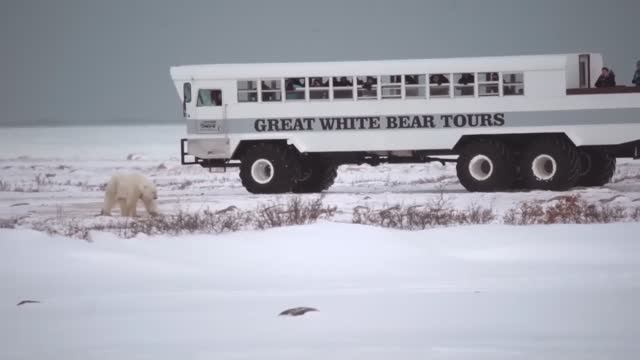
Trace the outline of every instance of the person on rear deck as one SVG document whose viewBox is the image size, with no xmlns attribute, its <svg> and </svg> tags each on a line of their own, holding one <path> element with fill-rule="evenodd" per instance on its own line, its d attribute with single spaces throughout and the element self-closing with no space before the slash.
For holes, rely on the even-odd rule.
<svg viewBox="0 0 640 360">
<path fill-rule="evenodd" d="M 640 87 L 640 59 L 636 64 L 636 69 L 632 82 L 635 86 Z"/>
<path fill-rule="evenodd" d="M 615 78 L 615 74 L 606 67 L 603 67 L 602 70 L 601 74 L 598 78 L 595 84 L 595 87 L 615 87 L 616 85 Z"/>
</svg>

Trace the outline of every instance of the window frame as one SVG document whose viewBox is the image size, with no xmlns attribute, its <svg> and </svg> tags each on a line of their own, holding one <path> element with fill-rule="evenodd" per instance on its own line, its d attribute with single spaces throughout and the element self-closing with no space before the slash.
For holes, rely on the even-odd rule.
<svg viewBox="0 0 640 360">
<path fill-rule="evenodd" d="M 477 78 L 477 73 L 473 72 L 459 72 L 457 73 L 452 73 L 452 80 L 451 82 L 453 86 L 453 90 L 452 97 L 455 98 L 471 98 L 476 97 L 477 91 L 476 92 Z M 465 75 L 469 75 L 473 77 L 473 82 L 465 84 L 458 83 Z M 463 94 L 465 89 L 471 89 L 473 93 L 469 94 Z M 461 91 L 458 96 L 457 91 Z"/>
<path fill-rule="evenodd" d="M 309 82 L 308 77 L 299 76 L 297 77 L 287 77 L 283 78 L 284 88 L 284 102 L 304 102 L 308 101 L 308 92 Z M 304 87 L 292 90 L 293 91 L 287 90 L 287 79 L 302 79 L 304 83 Z M 289 99 L 288 96 L 289 93 L 302 93 L 303 97 L 301 98 Z"/>
<path fill-rule="evenodd" d="M 309 101 L 330 101 L 332 97 L 331 86 L 332 82 L 330 76 L 308 76 L 308 86 L 309 92 L 308 97 Z M 326 98 L 312 98 L 311 94 L 317 92 L 321 92 L 326 90 L 327 96 Z M 321 83 L 319 87 L 312 86 L 312 79 L 316 78 L 321 78 Z M 323 79 L 327 78 L 327 84 L 325 87 L 323 84 Z"/>
<path fill-rule="evenodd" d="M 247 79 L 249 78 L 245 79 L 240 79 L 236 80 L 237 100 L 238 103 L 255 103 L 259 102 L 259 95 L 258 84 L 260 83 L 260 79 L 256 78 Z M 248 94 L 255 93 L 255 101 L 241 101 L 240 99 L 240 95 L 241 93 Z M 255 84 L 255 89 L 240 89 L 239 83 L 243 81 L 248 82 L 254 82 Z"/>
<path fill-rule="evenodd" d="M 331 100 L 344 101 L 354 101 L 354 90 L 355 84 L 354 79 L 356 78 L 352 75 L 346 76 L 343 75 L 339 76 L 330 76 L 331 97 L 330 95 Z M 351 85 L 347 86 L 336 86 L 334 82 L 335 78 L 342 78 L 342 77 L 346 78 L 351 81 Z M 351 94 L 350 98 L 344 97 L 335 98 L 335 91 L 345 91 L 349 90 Z"/>
<path fill-rule="evenodd" d="M 222 107 L 224 102 L 223 101 L 223 93 L 221 88 L 198 88 L 198 91 L 196 101 L 196 108 L 209 108 Z M 212 105 L 207 105 L 200 102 L 201 96 L 200 98 L 200 93 L 204 91 L 207 91 L 211 93 L 215 91 L 219 93 L 220 97 L 220 103 L 216 105 L 213 101 L 213 96 L 209 95 L 209 99 L 211 100 Z"/>
<path fill-rule="evenodd" d="M 453 73 L 445 73 L 439 72 L 437 73 L 427 73 L 427 79 L 426 77 L 427 87 L 428 91 L 427 96 L 428 99 L 438 99 L 453 98 L 453 84 L 452 77 Z M 446 84 L 442 82 L 442 85 L 438 85 L 438 83 L 431 83 L 431 75 L 438 75 L 445 76 L 448 82 Z M 435 88 L 442 89 L 447 88 L 447 95 L 433 95 L 432 90 Z"/>
<path fill-rule="evenodd" d="M 403 99 L 403 91 L 404 75 L 397 75 L 380 75 L 380 100 L 394 100 Z M 385 96 L 384 91 L 386 89 L 396 89 L 400 90 L 399 95 Z M 392 82 L 391 80 L 396 77 L 399 77 L 399 82 Z M 384 82 L 384 78 L 388 76 L 389 82 Z"/>
<path fill-rule="evenodd" d="M 415 73 L 396 75 L 337 75 L 274 77 L 262 78 L 247 78 L 236 80 L 237 88 L 237 103 L 287 102 L 334 101 L 399 100 L 397 99 L 424 100 L 450 98 L 475 98 L 513 96 L 525 96 L 525 71 L 491 71 L 473 72 L 453 72 Z M 183 97 L 186 103 L 193 101 L 193 87 L 190 82 L 184 82 L 183 87 Z M 286 85 L 288 80 L 304 81 L 304 87 L 298 87 L 288 92 Z M 457 83 L 464 74 L 470 74 L 474 80 L 465 85 Z M 448 81 L 439 85 L 430 79 L 435 75 L 442 76 Z M 251 95 L 256 94 L 256 100 L 239 101 L 242 93 Z M 351 92 L 351 97 L 336 97 L 335 91 L 347 91 Z M 304 98 L 287 99 L 287 95 L 293 93 L 304 94 Z M 352 84 L 347 86 L 337 84 L 342 78 L 346 78 Z M 368 91 L 364 88 L 364 84 L 372 78 L 374 82 Z M 274 94 L 275 100 L 264 101 L 264 94 Z M 455 94 L 463 89 L 472 89 L 473 94 Z M 417 77 L 417 83 L 408 84 L 406 80 L 410 77 Z M 498 92 L 487 92 L 488 87 L 498 87 Z M 277 84 L 275 88 L 264 89 L 265 84 Z M 391 89 L 396 95 L 384 95 L 384 91 Z M 320 79 L 320 86 L 312 86 L 313 80 Z M 240 88 L 241 82 L 247 82 L 247 89 Z M 222 89 L 199 89 L 197 90 L 219 90 L 222 96 Z M 407 96 L 408 92 L 414 92 L 418 95 Z M 313 94 L 324 96 L 320 98 L 313 98 Z M 508 93 L 507 88 L 513 89 L 515 93 Z M 439 95 L 433 95 L 434 90 L 438 90 Z M 515 76 L 515 80 L 511 82 L 511 75 Z M 497 81 L 493 75 L 498 74 Z M 488 75 L 492 80 L 486 80 Z M 187 92 L 187 87 L 192 90 Z M 253 83 L 255 87 L 249 87 Z"/>
<path fill-rule="evenodd" d="M 363 101 L 380 100 L 380 75 L 356 75 L 356 82 L 355 86 L 356 88 L 356 94 L 355 101 Z M 375 78 L 377 82 L 372 85 L 372 89 L 376 88 L 375 89 L 375 95 L 365 97 L 361 97 L 359 94 L 360 89 L 364 90 L 364 84 L 368 78 Z M 358 77 L 364 78 L 362 85 L 358 83 Z"/>
<path fill-rule="evenodd" d="M 476 97 L 498 97 L 502 96 L 500 91 L 501 85 L 501 72 L 497 71 L 486 71 L 484 72 L 478 72 L 476 78 L 477 91 Z M 485 93 L 481 95 L 480 88 L 484 86 L 485 88 L 491 85 L 495 85 L 497 87 L 497 91 L 494 93 L 489 93 L 485 91 Z M 497 74 L 497 80 L 480 80 L 481 75 L 485 75 L 485 79 L 487 74 Z"/>
<path fill-rule="evenodd" d="M 526 96 L 525 89 L 525 73 L 522 71 L 506 71 L 501 73 L 501 84 L 502 96 Z M 522 81 L 508 82 L 505 81 L 505 75 L 519 75 L 522 77 Z M 504 91 L 506 87 L 514 87 L 517 91 L 511 94 L 508 94 Z M 521 87 L 522 93 L 517 92 L 518 87 Z"/>
<path fill-rule="evenodd" d="M 267 77 L 269 78 L 260 78 L 259 81 L 259 102 L 264 103 L 274 103 L 283 102 L 283 78 Z M 270 81 L 276 81 L 279 85 L 279 89 L 271 89 L 265 90 L 262 88 L 265 81 L 269 82 Z M 268 93 L 279 94 L 279 99 L 275 100 L 271 100 L 265 101 L 263 95 L 264 93 Z M 278 96 L 276 94 L 276 99 Z"/>
<path fill-rule="evenodd" d="M 427 86 L 428 88 L 427 79 L 427 75 L 424 73 L 414 74 L 402 74 L 402 85 L 403 83 L 402 92 L 402 99 L 416 100 L 417 99 L 427 99 L 428 95 Z M 419 79 L 417 84 L 408 84 L 406 80 L 406 76 L 417 76 L 418 78 L 423 77 L 424 79 L 424 83 L 420 85 Z M 407 89 L 417 89 L 419 94 L 421 88 L 425 93 L 421 96 L 407 96 Z"/>
</svg>

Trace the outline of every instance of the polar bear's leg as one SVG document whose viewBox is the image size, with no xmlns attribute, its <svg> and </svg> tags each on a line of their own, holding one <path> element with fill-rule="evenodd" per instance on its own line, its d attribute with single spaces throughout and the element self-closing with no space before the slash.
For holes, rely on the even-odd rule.
<svg viewBox="0 0 640 360">
<path fill-rule="evenodd" d="M 139 198 L 140 195 L 135 191 L 131 191 L 128 195 L 126 201 L 127 215 L 125 216 L 135 217 L 137 216 L 136 212 L 137 202 Z"/>
<path fill-rule="evenodd" d="M 121 197 L 118 201 L 120 209 L 120 215 L 123 216 L 128 216 L 128 210 L 127 206 L 126 199 L 122 198 Z"/>
<path fill-rule="evenodd" d="M 103 215 L 110 216 L 116 201 L 117 195 L 116 183 L 115 178 L 112 177 L 105 188 L 105 195 L 101 214 Z"/>
<path fill-rule="evenodd" d="M 116 200 L 115 195 L 108 192 L 105 195 L 105 197 L 102 211 L 102 215 L 111 216 L 111 211 L 113 208 L 115 204 Z"/>
</svg>

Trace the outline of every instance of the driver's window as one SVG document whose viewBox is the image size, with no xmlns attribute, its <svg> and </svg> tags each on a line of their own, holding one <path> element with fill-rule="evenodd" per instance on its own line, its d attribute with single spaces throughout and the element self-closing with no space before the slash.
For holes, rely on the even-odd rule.
<svg viewBox="0 0 640 360">
<path fill-rule="evenodd" d="M 196 107 L 214 106 L 222 106 L 222 94 L 221 90 L 215 89 L 199 89 L 198 94 L 197 102 Z"/>
</svg>

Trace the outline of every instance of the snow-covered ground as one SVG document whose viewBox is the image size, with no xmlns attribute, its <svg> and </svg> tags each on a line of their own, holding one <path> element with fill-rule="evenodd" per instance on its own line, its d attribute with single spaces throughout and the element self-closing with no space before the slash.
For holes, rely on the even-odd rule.
<svg viewBox="0 0 640 360">
<path fill-rule="evenodd" d="M 408 232 L 348 224 L 320 223 L 312 225 L 218 235 L 118 239 L 106 234 L 94 236 L 94 243 L 44 235 L 30 230 L 0 230 L 0 358 L 9 359 L 391 359 L 633 359 L 640 353 L 640 259 L 639 224 L 523 226 L 487 225 Z M 282 310 L 297 306 L 311 306 L 320 310 L 300 317 L 278 317 Z M 41 301 L 36 304 L 15 305 L 25 299 Z"/>
<path fill-rule="evenodd" d="M 0 219 L 20 218 L 26 224 L 57 217 L 84 219 L 93 217 L 100 212 L 103 196 L 101 188 L 116 170 L 137 170 L 149 176 L 159 188 L 159 201 L 161 212 L 174 213 L 179 210 L 194 211 L 205 209 L 222 209 L 232 205 L 245 209 L 253 209 L 257 203 L 286 200 L 290 195 L 251 195 L 240 185 L 237 169 L 230 169 L 225 173 L 211 173 L 198 166 L 182 166 L 179 162 L 179 140 L 184 134 L 184 125 L 166 126 L 141 126 L 115 127 L 29 128 L 1 129 L 0 134 Z M 473 204 L 491 207 L 499 215 L 520 201 L 529 200 L 543 201 L 558 197 L 558 192 L 469 193 L 458 183 L 454 165 L 430 164 L 422 165 L 341 166 L 335 184 L 326 194 L 324 204 L 339 206 L 335 221 L 351 222 L 353 207 L 360 206 L 378 208 L 400 203 L 407 205 L 428 203 L 443 195 L 452 207 L 465 208 Z M 602 188 L 590 189 L 579 188 L 567 193 L 579 194 L 590 201 L 626 207 L 640 207 L 640 161 L 621 160 L 612 183 Z"/>
<path fill-rule="evenodd" d="M 629 359 L 640 353 L 640 261 L 639 222 L 598 225 L 511 226 L 497 224 L 434 229 L 410 232 L 349 224 L 354 206 L 381 207 L 396 204 L 424 204 L 444 196 L 453 207 L 462 209 L 474 204 L 493 208 L 498 216 L 522 200 L 547 201 L 562 194 L 554 192 L 526 192 L 475 194 L 466 192 L 457 181 L 453 166 L 434 165 L 341 166 L 336 184 L 325 194 L 325 204 L 338 206 L 338 213 L 331 222 L 261 231 L 245 231 L 229 234 L 121 239 L 106 233 L 92 233 L 92 243 L 31 231 L 28 227 L 46 219 L 79 221 L 95 219 L 104 197 L 101 188 L 115 170 L 138 170 L 149 176 L 159 187 L 160 209 L 165 213 L 225 208 L 231 205 L 251 210 L 259 203 L 285 200 L 291 195 L 271 196 L 249 194 L 241 187 L 236 170 L 213 174 L 199 167 L 179 165 L 179 141 L 185 126 L 155 126 L 0 129 L 0 220 L 20 219 L 19 229 L 0 229 L 0 359 L 430 359 Z M 613 183 L 604 187 L 569 191 L 595 203 L 640 207 L 640 162 L 620 161 Z M 321 311 L 294 318 L 278 317 L 279 311 L 296 306 L 313 306 Z M 37 300 L 41 303 L 16 305 L 21 300 Z"/>
</svg>

